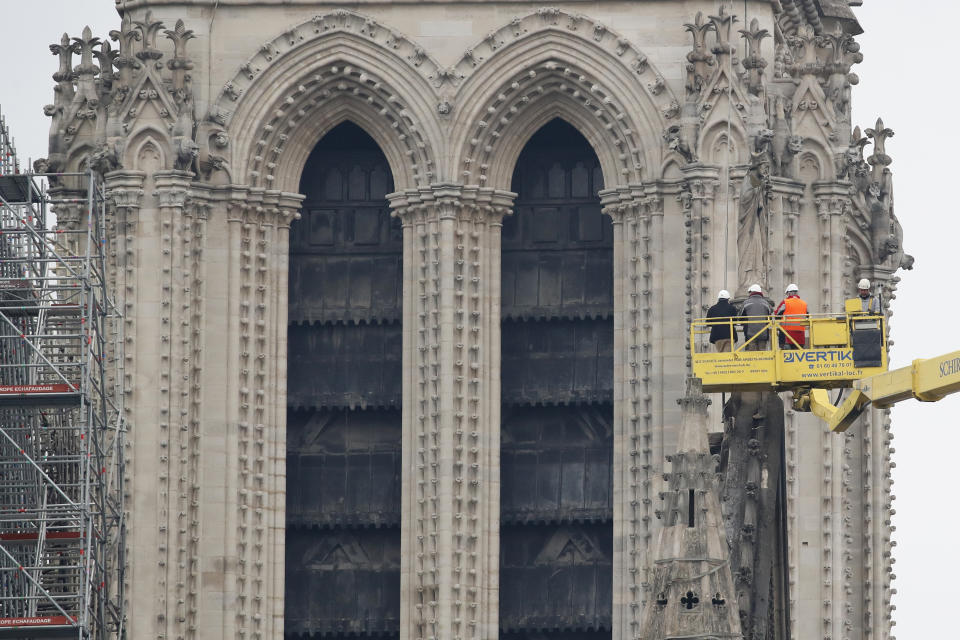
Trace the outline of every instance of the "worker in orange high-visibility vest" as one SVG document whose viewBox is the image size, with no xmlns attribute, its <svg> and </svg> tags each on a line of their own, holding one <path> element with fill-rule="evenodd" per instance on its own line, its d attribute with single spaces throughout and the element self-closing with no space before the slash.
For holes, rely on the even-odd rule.
<svg viewBox="0 0 960 640">
<path fill-rule="evenodd" d="M 775 315 L 784 317 L 781 325 L 788 335 L 790 340 L 781 334 L 780 339 L 782 346 L 787 349 L 805 348 L 805 321 L 808 312 L 807 303 L 800 298 L 798 285 L 791 283 L 786 289 L 784 298 L 775 309 Z M 800 321 L 795 323 L 788 322 L 791 320 Z"/>
</svg>

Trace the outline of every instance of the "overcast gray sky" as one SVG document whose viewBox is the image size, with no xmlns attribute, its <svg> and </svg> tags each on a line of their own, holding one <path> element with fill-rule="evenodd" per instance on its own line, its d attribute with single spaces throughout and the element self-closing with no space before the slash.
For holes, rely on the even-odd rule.
<svg viewBox="0 0 960 640">
<path fill-rule="evenodd" d="M 949 186 L 960 179 L 950 158 L 958 138 L 948 121 L 957 105 L 953 65 L 956 55 L 956 25 L 960 23 L 960 2 L 937 0 L 867 0 L 858 13 L 866 33 L 859 38 L 866 60 L 854 69 L 861 79 L 853 98 L 854 120 L 863 127 L 873 126 L 878 115 L 897 133 L 887 146 L 893 162 L 897 214 L 904 228 L 905 249 L 916 257 L 915 270 L 904 273 L 894 306 L 892 366 L 903 366 L 915 358 L 927 357 L 960 348 L 960 339 L 952 327 L 960 318 L 960 296 L 955 282 L 960 276 L 960 218 Z M 960 435 L 956 427 L 960 396 L 934 404 L 908 403 L 894 409 L 895 457 L 895 575 L 895 636 L 908 640 L 928 634 L 957 634 L 955 610 L 949 603 L 960 568 L 958 499 Z M 76 37 L 87 23 L 100 38 L 119 25 L 112 0 L 0 0 L 5 58 L 0 89 L 0 107 L 14 133 L 21 158 L 45 156 L 49 121 L 42 113 L 43 105 L 51 102 L 56 60 L 47 49 L 65 31 Z"/>
</svg>

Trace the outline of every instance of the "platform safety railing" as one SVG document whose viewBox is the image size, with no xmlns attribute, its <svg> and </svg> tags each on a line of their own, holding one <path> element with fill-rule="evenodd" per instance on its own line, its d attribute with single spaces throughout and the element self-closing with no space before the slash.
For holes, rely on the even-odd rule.
<svg viewBox="0 0 960 640">
<path fill-rule="evenodd" d="M 731 352 L 738 352 L 755 350 L 766 351 L 799 350 L 820 347 L 851 347 L 852 328 L 868 326 L 882 328 L 885 321 L 884 316 L 872 314 L 807 314 L 800 316 L 740 316 L 716 318 L 703 318 L 692 320 L 690 328 L 690 347 L 693 354 L 717 352 L 709 340 L 713 327 L 724 327 L 727 334 L 734 337 L 731 343 Z M 802 344 L 793 334 L 802 333 L 804 338 Z M 744 334 L 751 334 L 747 339 Z"/>
</svg>

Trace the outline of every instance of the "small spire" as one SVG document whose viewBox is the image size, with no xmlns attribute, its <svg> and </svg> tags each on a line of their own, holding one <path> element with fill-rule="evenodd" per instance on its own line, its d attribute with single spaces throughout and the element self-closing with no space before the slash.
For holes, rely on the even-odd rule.
<svg viewBox="0 0 960 640">
<path fill-rule="evenodd" d="M 695 377 L 689 377 L 685 383 L 685 395 L 677 400 L 682 409 L 682 416 L 677 451 L 684 453 L 709 453 L 709 443 L 707 432 L 708 408 L 712 401 L 702 392 L 702 383 L 700 379 Z"/>
<path fill-rule="evenodd" d="M 742 638 L 736 595 L 729 559 L 729 553 L 717 491 L 715 461 L 710 455 L 707 433 L 709 399 L 703 393 L 699 378 L 687 378 L 684 396 L 677 401 L 683 409 L 677 453 L 671 457 L 672 473 L 664 475 L 668 490 L 663 492 L 663 509 L 657 513 L 663 520 L 653 548 L 653 560 L 650 578 L 651 595 L 642 618 L 641 637 L 650 640 L 665 640 L 678 637 L 695 638 Z"/>
</svg>

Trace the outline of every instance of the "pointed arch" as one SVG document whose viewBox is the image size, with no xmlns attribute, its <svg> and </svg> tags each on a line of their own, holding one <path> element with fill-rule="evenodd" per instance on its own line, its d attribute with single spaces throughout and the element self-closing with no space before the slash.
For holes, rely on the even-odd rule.
<svg viewBox="0 0 960 640">
<path fill-rule="evenodd" d="M 700 92 L 699 109 L 703 113 L 697 145 L 701 158 L 714 162 L 712 154 L 719 137 L 725 138 L 729 126 L 731 140 L 740 155 L 739 163 L 747 163 L 751 160 L 747 142 L 749 136 L 746 129 L 749 114 L 759 109 L 762 113 L 761 101 L 748 93 L 740 81 L 731 75 L 726 68 L 720 67 L 712 76 Z M 738 163 L 731 157 L 731 165 Z"/>
<path fill-rule="evenodd" d="M 84 171 L 88 164 L 91 154 L 95 152 L 96 147 L 88 137 L 74 146 L 70 149 L 65 165 L 64 171 L 71 172 Z"/>
<path fill-rule="evenodd" d="M 133 168 L 137 170 L 144 170 L 142 157 L 146 149 L 151 146 L 155 149 L 155 153 L 157 157 L 157 167 L 153 170 L 166 169 L 166 155 L 165 151 L 168 147 L 168 136 L 155 127 L 145 126 L 134 133 L 130 138 L 124 150 L 123 166 Z"/>
<path fill-rule="evenodd" d="M 504 189 L 509 187 L 513 167 L 525 143 L 539 127 L 557 116 L 569 122 L 582 132 L 599 156 L 608 186 L 640 182 L 658 171 L 661 153 L 660 134 L 669 119 L 679 114 L 678 102 L 661 86 L 655 96 L 644 83 L 645 76 L 659 77 L 642 54 L 635 53 L 630 67 L 615 52 L 628 50 L 628 44 L 621 37 L 614 52 L 603 46 L 608 29 L 591 31 L 601 37 L 589 39 L 580 34 L 584 29 L 561 29 L 549 23 L 537 29 L 512 28 L 503 39 L 496 31 L 467 55 L 477 65 L 458 91 L 450 172 L 465 183 Z M 510 32 L 516 38 L 507 44 Z M 480 49 L 488 53 L 488 58 L 479 54 Z"/>
<path fill-rule="evenodd" d="M 681 168 L 685 165 L 685 161 L 679 153 L 671 152 L 666 157 L 661 168 L 660 177 L 665 180 L 677 180 L 682 179 L 683 175 Z"/>
<path fill-rule="evenodd" d="M 873 255 L 872 242 L 868 234 L 868 231 L 859 226 L 856 220 L 848 218 L 845 233 L 845 241 L 848 251 L 848 257 L 853 261 L 852 268 L 861 267 L 869 267 L 873 265 Z"/>
<path fill-rule="evenodd" d="M 821 180 L 833 180 L 836 176 L 836 168 L 832 159 L 834 154 L 828 147 L 839 125 L 832 108 L 817 80 L 813 76 L 803 75 L 792 99 L 793 107 L 792 116 L 792 132 L 804 139 L 803 150 L 812 149 L 817 156 L 821 167 Z M 846 148 L 845 146 L 834 151 L 841 154 Z"/>
<path fill-rule="evenodd" d="M 329 132 L 345 122 L 352 122 L 373 138 L 387 158 L 390 171 L 396 184 L 401 184 L 400 180 L 414 178 L 400 174 L 394 162 L 401 161 L 397 158 L 391 158 L 391 151 L 397 156 L 398 149 L 389 149 L 383 144 L 396 134 L 390 127 L 386 126 L 382 118 L 372 117 L 364 103 L 353 96 L 343 96 L 341 100 L 318 112 L 314 117 L 305 122 L 297 134 L 303 143 L 289 147 L 287 160 L 289 174 L 283 177 L 284 183 L 299 185 L 307 159 L 316 147 Z M 404 152 L 402 158 L 410 158 L 411 154 Z"/>
<path fill-rule="evenodd" d="M 437 65 L 418 48 L 404 55 L 413 45 L 401 36 L 351 12 L 320 17 L 291 28 L 261 48 L 225 86 L 209 117 L 215 131 L 221 126 L 233 140 L 227 152 L 235 178 L 255 186 L 295 193 L 305 160 L 322 135 L 347 118 L 364 128 L 384 151 L 399 189 L 419 187 L 437 179 L 436 150 L 442 137 L 436 115 L 436 98 L 430 79 Z"/>
<path fill-rule="evenodd" d="M 478 178 L 487 175 L 486 182 L 482 179 L 480 184 L 506 184 L 505 188 L 509 188 L 514 169 L 524 148 L 533 136 L 547 124 L 556 119 L 563 120 L 575 128 L 585 138 L 600 161 L 606 185 L 618 173 L 617 169 L 619 165 L 616 150 L 611 148 L 606 144 L 605 131 L 595 120 L 590 118 L 562 95 L 550 93 L 544 96 L 544 108 L 540 109 L 528 119 L 518 124 L 517 128 L 509 133 L 509 140 L 501 149 L 497 157 L 497 170 L 489 174 L 481 174 Z M 505 177 L 507 182 L 501 182 Z"/>
<path fill-rule="evenodd" d="M 734 117 L 730 122 L 728 140 L 728 125 L 726 121 L 718 121 L 711 124 L 703 130 L 698 147 L 701 151 L 701 157 L 704 161 L 723 166 L 729 159 L 729 166 L 743 165 L 750 163 L 750 150 L 747 143 L 748 137 L 738 118 Z M 729 150 L 729 158 L 725 155 Z M 722 146 L 724 151 L 719 150 Z"/>
<path fill-rule="evenodd" d="M 817 181 L 833 180 L 835 176 L 835 171 L 834 164 L 826 148 L 816 139 L 806 138 L 803 143 L 803 147 L 798 157 L 798 167 L 811 166 L 816 167 L 817 173 Z"/>
</svg>

